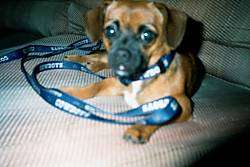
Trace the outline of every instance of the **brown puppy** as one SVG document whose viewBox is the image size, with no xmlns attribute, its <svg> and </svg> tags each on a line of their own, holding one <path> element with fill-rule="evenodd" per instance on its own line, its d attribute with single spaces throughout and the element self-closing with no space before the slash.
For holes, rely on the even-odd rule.
<svg viewBox="0 0 250 167">
<path fill-rule="evenodd" d="M 88 34 L 94 42 L 102 38 L 107 52 L 103 53 L 94 54 L 87 56 L 68 56 L 64 59 L 83 63 L 89 68 L 94 71 L 98 71 L 109 67 L 113 69 L 117 76 L 121 77 L 132 75 L 137 73 L 145 67 L 155 64 L 162 56 L 179 47 L 183 39 L 185 33 L 188 18 L 186 14 L 172 9 L 167 8 L 164 4 L 148 2 L 125 0 L 107 2 L 102 6 L 88 12 L 86 18 L 87 23 L 86 28 Z M 197 58 L 190 52 L 186 50 L 184 54 L 176 53 L 175 57 L 167 71 L 159 76 L 148 81 L 142 81 L 126 85 L 122 84 L 116 77 L 108 78 L 100 82 L 92 84 L 83 88 L 64 88 L 65 91 L 79 98 L 87 99 L 96 96 L 118 96 L 123 95 L 127 103 L 132 107 L 136 107 L 141 104 L 155 100 L 165 96 L 173 96 L 178 102 L 182 109 L 181 115 L 171 122 L 180 122 L 188 120 L 191 116 L 192 112 L 192 108 L 190 99 L 197 89 L 198 76 L 198 71 Z M 125 139 L 134 143 L 144 143 L 148 141 L 152 133 L 161 126 L 135 125 L 126 130 L 124 137 Z"/>
</svg>

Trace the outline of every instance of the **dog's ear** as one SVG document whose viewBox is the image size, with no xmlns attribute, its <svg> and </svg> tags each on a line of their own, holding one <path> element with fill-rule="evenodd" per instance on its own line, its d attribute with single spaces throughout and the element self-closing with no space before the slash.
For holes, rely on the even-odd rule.
<svg viewBox="0 0 250 167">
<path fill-rule="evenodd" d="M 90 10 L 85 14 L 84 19 L 84 26 L 87 34 L 90 39 L 94 42 L 95 42 L 101 39 L 103 23 L 103 16 L 104 18 L 103 7 L 101 6 L 99 6 L 95 8 Z"/>
<path fill-rule="evenodd" d="M 88 11 L 84 16 L 84 26 L 86 30 L 86 32 L 88 36 L 94 43 L 102 38 L 102 33 L 104 21 L 105 9 L 106 11 L 107 6 L 111 4 L 114 0 L 103 0 L 100 6 L 98 6 L 95 8 Z"/>
<path fill-rule="evenodd" d="M 154 1 L 154 5 L 162 12 L 163 16 L 167 18 L 166 27 L 166 38 L 169 46 L 175 49 L 180 45 L 182 41 L 186 31 L 186 29 L 188 17 L 186 14 L 180 11 L 175 10 L 177 9 L 172 9 L 168 8 L 165 4 L 161 3 L 155 3 Z"/>
<path fill-rule="evenodd" d="M 186 14 L 182 12 L 178 11 L 174 9 L 169 9 L 168 12 L 167 30 L 167 40 L 169 45 L 175 49 L 180 45 L 182 41 L 186 31 L 187 21 L 188 18 Z"/>
</svg>

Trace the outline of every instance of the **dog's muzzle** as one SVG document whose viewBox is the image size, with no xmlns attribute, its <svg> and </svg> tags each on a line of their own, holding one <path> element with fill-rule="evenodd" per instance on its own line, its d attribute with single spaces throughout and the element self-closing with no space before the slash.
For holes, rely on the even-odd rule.
<svg viewBox="0 0 250 167">
<path fill-rule="evenodd" d="M 142 70 L 144 66 L 143 65 L 143 55 L 139 53 L 140 52 L 135 50 L 123 48 L 117 48 L 112 51 L 109 56 L 109 63 L 111 67 L 114 71 L 116 75 L 121 77 L 125 77 L 136 74 Z"/>
</svg>

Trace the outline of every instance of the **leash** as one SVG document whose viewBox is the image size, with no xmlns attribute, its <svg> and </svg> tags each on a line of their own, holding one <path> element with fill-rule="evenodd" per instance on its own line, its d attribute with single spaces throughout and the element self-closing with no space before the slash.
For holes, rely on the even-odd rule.
<svg viewBox="0 0 250 167">
<path fill-rule="evenodd" d="M 156 63 L 156 64 L 150 66 L 142 72 L 138 74 L 132 76 L 126 77 L 119 77 L 120 82 L 124 84 L 124 85 L 128 85 L 134 81 L 143 80 L 147 80 L 155 77 L 161 74 L 161 73 L 165 73 L 166 71 L 169 67 L 172 61 L 173 60 L 176 53 L 176 52 L 173 51 L 168 54 L 162 56 Z"/>
<path fill-rule="evenodd" d="M 26 79 L 33 89 L 36 92 L 46 101 L 53 106 L 67 113 L 72 115 L 97 121 L 116 124 L 129 125 L 138 123 L 148 125 L 157 125 L 164 124 L 176 117 L 181 111 L 181 107 L 173 97 L 169 96 L 164 97 L 142 105 L 136 108 L 124 112 L 116 113 L 108 112 L 89 104 L 84 101 L 67 94 L 60 90 L 53 88 L 47 88 L 41 85 L 38 80 L 37 75 L 42 72 L 51 70 L 60 69 L 75 70 L 90 74 L 97 78 L 104 79 L 107 77 L 94 73 L 85 66 L 78 63 L 67 61 L 50 61 L 41 63 L 35 66 L 35 67 L 30 75 L 25 68 L 25 63 L 31 60 L 39 58 L 46 58 L 75 49 L 80 49 L 85 54 L 89 54 L 92 52 L 103 48 L 102 42 L 93 43 L 86 37 L 81 40 L 75 42 L 67 46 L 55 46 L 33 45 L 29 45 L 25 47 L 8 53 L 4 55 L 0 56 L 0 64 L 9 62 L 17 59 L 21 59 L 21 69 Z M 146 80 L 157 76 L 166 71 L 174 58 L 175 52 L 171 52 L 171 53 L 162 57 L 156 64 L 151 66 L 146 70 L 140 76 L 132 78 L 119 78 L 122 83 L 128 84 L 136 80 Z M 113 119 L 99 116 L 99 114 L 114 117 Z M 120 120 L 120 118 L 132 119 L 134 120 Z M 33 53 L 43 53 L 41 56 Z"/>
</svg>

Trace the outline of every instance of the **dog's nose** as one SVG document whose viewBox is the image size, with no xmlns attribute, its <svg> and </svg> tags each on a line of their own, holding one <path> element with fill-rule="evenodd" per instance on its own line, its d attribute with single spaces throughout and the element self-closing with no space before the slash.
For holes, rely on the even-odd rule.
<svg viewBox="0 0 250 167">
<path fill-rule="evenodd" d="M 129 49 L 125 48 L 115 48 L 115 49 L 110 51 L 110 53 L 108 57 L 109 65 L 114 71 L 118 76 L 129 76 L 134 74 L 141 70 L 143 61 L 143 56 L 134 50 Z"/>
<path fill-rule="evenodd" d="M 131 58 L 131 53 L 127 50 L 123 49 L 119 49 L 117 52 L 117 60 L 121 62 L 126 62 L 130 60 Z"/>
</svg>

